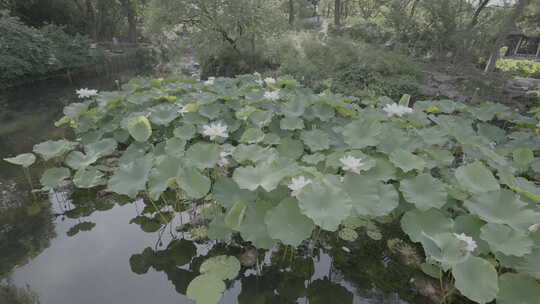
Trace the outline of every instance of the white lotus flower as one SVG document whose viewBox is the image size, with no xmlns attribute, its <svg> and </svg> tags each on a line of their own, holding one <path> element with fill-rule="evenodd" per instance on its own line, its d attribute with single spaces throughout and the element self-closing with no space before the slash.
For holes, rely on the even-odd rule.
<svg viewBox="0 0 540 304">
<path fill-rule="evenodd" d="M 229 163 L 229 159 L 228 161 L 227 157 L 233 154 L 229 152 L 221 152 L 220 155 L 220 159 L 218 160 L 218 164 L 220 167 L 224 167 L 228 165 Z"/>
<path fill-rule="evenodd" d="M 208 136 L 209 136 L 211 140 L 213 140 L 217 137 L 221 137 L 226 138 L 228 137 L 227 128 L 227 126 L 220 123 L 211 123 L 213 124 L 203 126 L 203 135 Z"/>
<path fill-rule="evenodd" d="M 254 81 L 260 86 L 262 86 L 264 83 L 262 80 L 258 79 Z"/>
<path fill-rule="evenodd" d="M 384 108 L 383 109 L 387 114 L 390 117 L 395 115 L 400 117 L 406 114 L 411 114 L 415 111 L 413 109 L 405 106 L 394 103 L 392 104 L 386 104 Z"/>
<path fill-rule="evenodd" d="M 97 96 L 98 91 L 93 89 L 84 88 L 80 88 L 82 89 L 76 90 L 76 94 L 79 96 L 77 97 L 82 99 L 84 98 L 88 98 L 92 97 Z"/>
<path fill-rule="evenodd" d="M 360 169 L 364 164 L 361 159 L 348 155 L 341 158 L 340 161 L 343 164 L 342 169 L 346 171 L 350 171 L 358 174 L 360 173 Z"/>
<path fill-rule="evenodd" d="M 279 91 L 268 91 L 264 93 L 264 98 L 274 101 L 274 100 L 278 100 L 280 98 L 280 94 Z"/>
<path fill-rule="evenodd" d="M 274 78 L 268 77 L 264 79 L 264 82 L 267 84 L 275 84 L 276 82 L 276 80 Z"/>
<path fill-rule="evenodd" d="M 533 233 L 537 232 L 540 228 L 540 224 L 538 223 L 531 225 L 528 229 L 529 231 Z"/>
<path fill-rule="evenodd" d="M 307 179 L 303 176 L 298 176 L 300 177 L 292 178 L 291 184 L 288 185 L 288 188 L 292 190 L 292 196 L 296 196 L 295 197 L 300 194 L 301 190 L 307 185 L 311 183 L 312 181 L 311 179 Z"/>
<path fill-rule="evenodd" d="M 471 238 L 473 237 L 467 236 L 467 235 L 463 233 L 459 234 L 454 233 L 454 234 L 458 239 L 467 243 L 466 251 L 473 252 L 477 247 L 477 243 Z"/>
<path fill-rule="evenodd" d="M 254 72 L 253 75 L 258 78 L 261 78 L 261 74 L 257 72 Z"/>
<path fill-rule="evenodd" d="M 203 83 L 206 85 L 213 85 L 215 80 L 215 77 L 209 77 L 208 80 L 207 80 Z"/>
<path fill-rule="evenodd" d="M 187 108 L 187 106 L 182 106 L 178 111 L 179 114 L 183 115 L 189 112 Z"/>
</svg>

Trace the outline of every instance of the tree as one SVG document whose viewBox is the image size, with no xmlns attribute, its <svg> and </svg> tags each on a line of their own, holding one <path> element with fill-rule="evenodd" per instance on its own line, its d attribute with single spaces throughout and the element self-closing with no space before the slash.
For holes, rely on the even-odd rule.
<svg viewBox="0 0 540 304">
<path fill-rule="evenodd" d="M 335 26 L 340 26 L 341 24 L 341 13 L 342 5 L 341 0 L 334 0 L 334 22 Z"/>
<path fill-rule="evenodd" d="M 500 56 L 500 50 L 512 29 L 515 28 L 516 24 L 518 20 L 523 14 L 525 7 L 529 4 L 530 0 L 519 0 L 512 12 L 507 18 L 500 29 L 494 44 L 490 50 L 489 58 L 484 71 L 485 74 L 491 73 L 495 70 L 496 64 Z"/>
</svg>

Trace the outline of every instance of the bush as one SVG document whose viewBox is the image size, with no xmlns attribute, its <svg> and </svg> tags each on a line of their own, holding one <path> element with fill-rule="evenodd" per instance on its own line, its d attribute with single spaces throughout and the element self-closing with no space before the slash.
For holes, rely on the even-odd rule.
<svg viewBox="0 0 540 304">
<path fill-rule="evenodd" d="M 289 74 L 300 80 L 306 85 L 320 91 L 331 89 L 336 92 L 360 97 L 375 96 L 381 95 L 398 98 L 405 93 L 413 95 L 417 92 L 417 83 L 421 75 L 415 63 L 406 57 L 393 52 L 386 51 L 380 48 L 352 41 L 346 38 L 331 38 L 326 42 L 313 34 L 303 33 L 290 35 L 284 39 L 275 43 L 275 48 L 272 55 L 279 66 L 279 72 L 283 74 Z"/>
<path fill-rule="evenodd" d="M 496 66 L 499 71 L 515 76 L 534 78 L 540 78 L 540 62 L 538 62 L 527 60 L 503 59 L 498 60 Z"/>
</svg>

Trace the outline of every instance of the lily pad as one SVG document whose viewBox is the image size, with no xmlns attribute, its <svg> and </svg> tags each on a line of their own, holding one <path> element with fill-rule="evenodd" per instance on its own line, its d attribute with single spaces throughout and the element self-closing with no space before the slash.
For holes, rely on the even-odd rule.
<svg viewBox="0 0 540 304">
<path fill-rule="evenodd" d="M 353 149 L 361 149 L 370 146 L 376 146 L 379 142 L 378 136 L 382 131 L 382 126 L 380 122 L 372 120 L 357 120 L 345 126 L 343 133 L 344 138 L 346 143 Z"/>
<path fill-rule="evenodd" d="M 207 195 L 209 191 L 211 186 L 211 182 L 209 178 L 201 173 L 197 168 L 189 167 L 180 167 L 176 180 L 178 184 L 186 193 L 190 197 L 196 199 L 202 198 Z"/>
<path fill-rule="evenodd" d="M 42 156 L 46 160 L 64 155 L 67 152 L 71 150 L 76 146 L 75 142 L 64 140 L 52 141 L 47 141 L 34 146 L 33 151 Z"/>
<path fill-rule="evenodd" d="M 280 240 L 284 244 L 294 246 L 298 246 L 304 240 L 310 237 L 315 226 L 312 220 L 302 214 L 298 206 L 298 201 L 293 198 L 288 198 L 284 200 L 277 206 L 267 211 L 265 218 L 268 233 L 271 238 Z"/>
<path fill-rule="evenodd" d="M 540 298 L 540 283 L 536 280 L 526 275 L 520 274 L 506 273 L 499 277 L 499 286 L 500 290 L 497 299 L 497 304 L 536 304 Z"/>
<path fill-rule="evenodd" d="M 466 297 L 478 303 L 487 303 L 493 301 L 499 292 L 497 271 L 492 264 L 485 260 L 471 255 L 465 262 L 453 266 L 452 270 L 452 274 L 455 279 L 455 287 Z"/>
<path fill-rule="evenodd" d="M 25 168 L 27 168 L 33 164 L 35 163 L 36 159 L 35 155 L 31 153 L 24 153 L 26 154 L 21 154 L 15 157 L 11 158 L 4 158 L 4 161 L 15 165 L 19 165 Z"/>
<path fill-rule="evenodd" d="M 423 174 L 412 178 L 403 180 L 400 184 L 400 190 L 407 201 L 415 205 L 419 209 L 425 211 L 431 208 L 439 209 L 447 203 L 447 196 L 444 184 L 434 178 L 429 174 Z"/>
<path fill-rule="evenodd" d="M 193 145 L 186 151 L 185 158 L 186 162 L 200 169 L 212 168 L 216 165 L 219 160 L 220 156 L 220 151 L 219 146 L 215 144 L 202 143 L 198 143 Z"/>
<path fill-rule="evenodd" d="M 375 217 L 387 215 L 399 205 L 399 195 L 393 185 L 383 184 L 383 183 L 365 176 L 354 174 L 347 174 L 342 185 L 345 191 L 351 199 L 353 209 L 357 215 L 364 216 L 371 216 Z"/>
<path fill-rule="evenodd" d="M 61 184 L 62 182 L 63 181 L 71 176 L 70 170 L 66 168 L 60 167 L 62 168 L 51 168 L 46 170 L 43 174 L 40 180 L 41 184 L 46 188 L 49 189 L 53 189 Z"/>
<path fill-rule="evenodd" d="M 237 258 L 232 256 L 220 255 L 208 259 L 203 262 L 200 267 L 200 273 L 214 276 L 222 280 L 231 280 L 235 278 L 238 274 L 241 267 L 240 263 Z"/>
<path fill-rule="evenodd" d="M 73 181 L 76 187 L 86 189 L 95 187 L 104 183 L 103 175 L 105 175 L 96 168 L 85 168 L 77 171 L 74 176 Z"/>
<path fill-rule="evenodd" d="M 505 225 L 499 224 L 489 223 L 482 227 L 480 237 L 488 243 L 492 251 L 496 252 L 497 251 L 507 255 L 523 256 L 523 255 L 531 253 L 534 242 L 528 235 L 523 232 L 517 231 Z"/>
<path fill-rule="evenodd" d="M 420 242 L 424 239 L 425 235 L 433 236 L 437 234 L 451 232 L 453 224 L 452 220 L 447 217 L 441 212 L 434 209 L 430 209 L 426 211 L 423 211 L 415 209 L 405 213 L 401 220 L 401 226 L 403 230 L 410 238 L 414 242 Z"/>
<path fill-rule="evenodd" d="M 398 149 L 390 154 L 390 161 L 396 166 L 401 169 L 405 172 L 410 172 L 408 171 L 416 170 L 420 171 L 424 169 L 426 165 L 426 163 L 422 158 L 402 149 Z"/>
<path fill-rule="evenodd" d="M 108 180 L 108 190 L 119 194 L 126 195 L 132 198 L 135 198 L 139 192 L 146 189 L 146 185 L 150 171 L 153 165 L 153 158 L 151 155 L 147 155 L 127 164 L 120 164 L 119 168 L 112 177 Z"/>
<path fill-rule="evenodd" d="M 482 193 L 491 191 L 495 191 L 500 189 L 499 182 L 495 178 L 489 169 L 488 169 L 481 163 L 477 161 L 471 164 L 459 167 L 455 172 L 455 176 L 461 186 L 471 192 L 476 193 Z"/>
<path fill-rule="evenodd" d="M 152 134 L 152 130 L 151 125 L 147 118 L 143 116 L 140 116 L 129 119 L 127 127 L 130 134 L 136 141 L 140 142 L 144 142 L 148 140 Z"/>
<path fill-rule="evenodd" d="M 213 275 L 205 274 L 207 275 L 201 275 L 192 280 L 188 286 L 186 294 L 188 298 L 192 299 L 198 304 L 217 304 L 221 299 L 226 288 L 225 283 L 220 279 Z"/>
<path fill-rule="evenodd" d="M 276 242 L 277 241 L 270 237 L 266 225 L 260 223 L 264 223 L 268 211 L 275 206 L 267 201 L 258 201 L 251 205 L 247 206 L 247 208 L 244 220 L 239 230 L 243 239 L 252 243 L 257 248 L 269 249 L 273 247 Z"/>
</svg>

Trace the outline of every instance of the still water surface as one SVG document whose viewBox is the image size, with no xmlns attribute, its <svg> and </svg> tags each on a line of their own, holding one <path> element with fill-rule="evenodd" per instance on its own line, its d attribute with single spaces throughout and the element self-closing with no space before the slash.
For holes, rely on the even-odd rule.
<svg viewBox="0 0 540 304">
<path fill-rule="evenodd" d="M 189 242 L 189 236 L 175 229 L 189 220 L 186 214 L 176 216 L 171 225 L 153 233 L 143 232 L 139 226 L 130 222 L 144 207 L 144 202 L 121 202 L 111 201 L 90 192 L 74 193 L 68 188 L 46 195 L 37 214 L 27 211 L 33 200 L 19 168 L 0 161 L 0 190 L 2 197 L 0 204 L 0 280 L 13 286 L 27 288 L 37 296 L 41 304 L 93 304 L 97 303 L 126 304 L 176 304 L 193 303 L 184 296 L 188 284 L 197 274 L 198 265 L 208 256 L 223 254 L 241 256 L 247 249 L 233 240 L 227 244 L 212 242 Z M 333 303 L 338 304 L 361 303 L 416 304 L 429 302 L 419 294 L 409 279 L 418 275 L 417 271 L 390 255 L 384 241 L 376 242 L 370 240 L 364 235 L 352 245 L 331 237 L 323 238 L 320 243 L 307 246 L 292 256 L 278 249 L 265 254 L 261 272 L 258 276 L 254 266 L 244 267 L 238 279 L 229 283 L 222 304 L 287 303 Z M 0 159 L 31 151 L 33 145 L 42 141 L 70 136 L 68 130 L 55 128 L 52 123 L 62 116 L 62 109 L 66 104 L 76 101 L 75 90 L 82 87 L 110 90 L 114 89 L 114 81 L 110 79 L 78 79 L 75 84 L 68 84 L 63 81 L 51 81 L 0 93 Z M 139 255 L 146 249 L 153 254 L 140 270 L 133 255 Z M 38 176 L 39 167 L 34 174 Z"/>
</svg>

